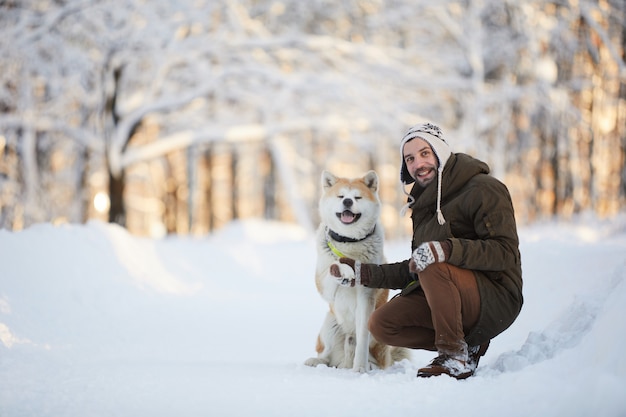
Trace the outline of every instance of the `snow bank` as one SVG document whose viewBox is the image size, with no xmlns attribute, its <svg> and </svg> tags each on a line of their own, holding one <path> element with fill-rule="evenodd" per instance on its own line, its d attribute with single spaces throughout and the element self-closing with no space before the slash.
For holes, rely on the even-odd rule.
<svg viewBox="0 0 626 417">
<path fill-rule="evenodd" d="M 411 361 L 404 361 L 387 370 L 362 375 L 346 370 L 304 367 L 303 361 L 314 354 L 314 341 L 327 308 L 315 290 L 313 276 L 315 253 L 313 236 L 294 226 L 262 221 L 237 222 L 206 238 L 173 237 L 157 240 L 136 238 L 117 226 L 93 222 L 83 226 L 38 225 L 17 233 L 0 231 L 0 416 L 244 416 L 319 416 L 325 414 L 348 416 L 393 415 L 561 416 L 623 416 L 626 412 L 626 361 L 621 351 L 626 341 L 626 322 L 623 318 L 626 302 L 626 222 L 583 219 L 573 224 L 549 223 L 520 231 L 526 301 L 521 315 L 509 330 L 494 340 L 476 375 L 464 382 L 445 377 L 415 379 L 415 369 L 432 359 L 432 353 L 415 351 Z M 387 242 L 386 253 L 391 262 L 407 257 L 408 242 Z"/>
</svg>

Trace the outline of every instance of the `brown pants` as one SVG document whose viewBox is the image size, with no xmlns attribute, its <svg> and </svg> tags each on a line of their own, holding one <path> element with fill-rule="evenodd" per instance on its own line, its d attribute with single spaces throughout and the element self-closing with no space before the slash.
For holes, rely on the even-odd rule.
<svg viewBox="0 0 626 417">
<path fill-rule="evenodd" d="M 434 263 L 418 274 L 421 288 L 406 295 L 396 297 L 374 311 L 369 320 L 369 330 L 377 340 L 388 345 L 430 350 L 453 355 L 463 355 L 467 348 L 464 338 L 478 320 L 480 308 L 480 298 L 475 277 L 472 271 L 460 268 L 444 263 Z"/>
</svg>

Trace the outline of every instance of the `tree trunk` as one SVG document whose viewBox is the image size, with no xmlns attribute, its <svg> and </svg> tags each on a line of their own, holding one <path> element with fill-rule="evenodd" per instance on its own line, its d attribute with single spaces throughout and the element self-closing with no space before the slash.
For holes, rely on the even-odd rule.
<svg viewBox="0 0 626 417">
<path fill-rule="evenodd" d="M 109 222 L 118 224 L 122 226 L 126 226 L 126 210 L 124 202 L 125 174 L 123 171 L 118 179 L 109 173 L 109 191 L 110 201 Z"/>
<path fill-rule="evenodd" d="M 278 219 L 277 203 L 276 198 L 277 188 L 277 175 L 273 158 L 271 151 L 267 148 L 265 148 L 264 153 L 268 163 L 268 171 L 264 181 L 264 198 L 265 202 L 264 207 L 264 217 L 267 219 Z"/>
</svg>

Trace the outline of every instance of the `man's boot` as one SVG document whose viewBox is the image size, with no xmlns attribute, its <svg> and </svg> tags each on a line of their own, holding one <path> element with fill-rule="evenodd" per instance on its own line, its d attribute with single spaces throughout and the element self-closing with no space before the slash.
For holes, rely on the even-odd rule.
<svg viewBox="0 0 626 417">
<path fill-rule="evenodd" d="M 485 355 L 490 343 L 489 339 L 488 341 L 480 345 L 468 347 L 468 365 L 474 373 L 478 365 L 480 358 Z"/>
<path fill-rule="evenodd" d="M 436 376 L 444 374 L 448 375 L 457 379 L 463 379 L 467 378 L 473 374 L 473 369 L 468 365 L 468 361 L 446 354 L 439 354 L 428 366 L 418 369 L 417 377 L 427 377 Z"/>
</svg>

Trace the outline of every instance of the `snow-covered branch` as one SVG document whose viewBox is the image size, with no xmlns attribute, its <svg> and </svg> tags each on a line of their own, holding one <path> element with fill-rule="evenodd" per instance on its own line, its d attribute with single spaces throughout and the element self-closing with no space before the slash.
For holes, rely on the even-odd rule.
<svg viewBox="0 0 626 417">
<path fill-rule="evenodd" d="M 580 12 L 585 21 L 596 33 L 600 38 L 604 44 L 615 63 L 619 69 L 619 75 L 622 83 L 626 83 L 626 65 L 622 57 L 624 54 L 620 55 L 616 49 L 608 34 L 606 32 L 593 17 L 589 7 L 585 1 L 580 1 Z"/>
<path fill-rule="evenodd" d="M 255 124 L 226 127 L 209 127 L 199 130 L 187 130 L 163 137 L 154 142 L 140 146 L 127 148 L 123 153 L 120 160 L 120 168 L 124 169 L 137 163 L 164 156 L 171 152 L 181 150 L 196 145 L 207 144 L 213 142 L 233 143 L 242 142 L 267 141 L 275 137 L 297 132 L 304 132 L 314 129 L 319 132 L 333 133 L 345 128 L 354 132 L 365 132 L 372 128 L 373 124 L 364 119 L 359 120 L 345 119 L 340 117 L 330 116 L 322 119 L 318 118 L 295 120 L 273 124 Z"/>
<path fill-rule="evenodd" d="M 84 147 L 96 152 L 102 153 L 104 150 L 104 140 L 89 130 L 82 127 L 73 127 L 68 125 L 65 121 L 46 117 L 36 117 L 32 114 L 19 116 L 15 115 L 0 115 L 0 129 L 4 130 L 15 129 L 25 129 L 33 131 L 37 133 L 50 132 L 60 133 L 64 137 L 72 140 Z"/>
</svg>

